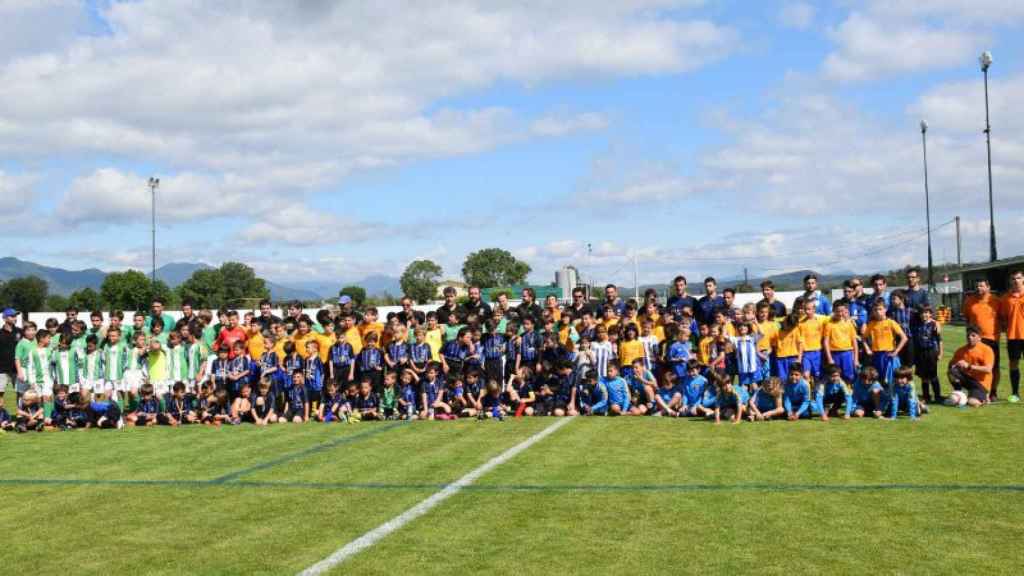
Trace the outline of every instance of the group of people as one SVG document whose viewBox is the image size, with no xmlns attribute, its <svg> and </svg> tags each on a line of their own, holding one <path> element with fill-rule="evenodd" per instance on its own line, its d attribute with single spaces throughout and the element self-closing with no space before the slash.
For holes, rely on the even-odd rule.
<svg viewBox="0 0 1024 576">
<path fill-rule="evenodd" d="M 376 419 L 502 419 L 509 416 L 648 415 L 729 421 L 873 416 L 878 418 L 919 417 L 932 402 L 942 401 L 938 364 L 943 352 L 941 329 L 916 269 L 907 271 L 907 289 L 890 291 L 883 275 L 871 277 L 871 294 L 856 277 L 844 283 L 844 297 L 833 302 L 820 291 L 813 273 L 804 279 L 804 293 L 789 307 L 776 299 L 772 282 L 761 283 L 763 300 L 736 307 L 734 289 L 719 290 L 714 278 L 705 278 L 702 297 L 690 296 L 686 277 L 676 276 L 664 305 L 652 289 L 639 301 L 621 299 L 614 284 L 606 287 L 604 300 L 592 302 L 582 288 L 573 289 L 571 303 L 562 306 L 553 296 L 539 303 L 532 288 L 523 289 L 518 306 L 502 293 L 491 306 L 473 286 L 462 303 L 450 288 L 439 308 L 425 313 L 404 297 L 401 310 L 381 319 L 375 307 L 357 311 L 349 297 L 311 317 L 293 302 L 279 318 L 266 300 L 253 312 L 195 310 L 187 300 L 176 320 L 155 300 L 149 312 L 136 312 L 129 324 L 121 311 L 90 313 L 88 324 L 70 307 L 63 322 L 51 317 L 42 328 L 26 321 L 19 326 L 15 310 L 4 310 L 0 341 L 0 403 L 7 385 L 14 384 L 18 398 L 12 414 L 0 405 L 0 427 L 17 431 L 132 426 L 301 422 L 347 422 Z M 1024 347 L 1024 273 L 1014 272 L 1011 291 L 998 300 L 983 282 L 966 303 L 968 344 L 956 351 L 946 369 L 952 386 L 974 407 L 995 400 L 999 332 L 1007 333 L 1014 401 L 1018 393 L 1017 363 Z"/>
</svg>

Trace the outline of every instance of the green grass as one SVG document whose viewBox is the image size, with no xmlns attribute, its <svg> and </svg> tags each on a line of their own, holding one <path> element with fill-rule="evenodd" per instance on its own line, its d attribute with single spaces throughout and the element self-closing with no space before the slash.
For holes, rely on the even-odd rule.
<svg viewBox="0 0 1024 576">
<path fill-rule="evenodd" d="M 768 573 L 1018 573 L 1024 529 L 1024 476 L 1020 463 L 1022 409 L 1005 403 L 974 411 L 939 407 L 918 422 L 869 420 L 725 425 L 651 418 L 626 419 L 578 418 L 428 513 L 336 569 L 334 574 L 518 573 Z M 0 570 L 12 574 L 182 574 L 294 574 L 437 491 L 443 486 L 553 423 L 551 419 L 520 419 L 502 423 L 470 421 L 220 428 L 195 427 L 0 435 L 0 505 L 11 534 L 0 549 Z M 961 330 L 946 330 L 948 354 L 963 341 Z"/>
</svg>

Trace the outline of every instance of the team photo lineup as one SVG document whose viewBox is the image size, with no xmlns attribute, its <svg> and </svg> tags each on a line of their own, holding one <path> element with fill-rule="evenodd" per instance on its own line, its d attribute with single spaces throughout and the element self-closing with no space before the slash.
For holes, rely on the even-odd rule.
<svg viewBox="0 0 1024 576">
<path fill-rule="evenodd" d="M 5 367 L 6 380 L 17 389 L 17 406 L 0 411 L 3 428 L 17 431 L 195 424 L 220 425 L 470 418 L 491 419 L 531 416 L 650 416 L 704 418 L 716 423 L 837 417 L 920 418 L 933 403 L 978 407 L 998 399 L 999 334 L 1006 333 L 1012 391 L 1007 401 L 1018 402 L 1019 360 L 1024 347 L 1024 272 L 1013 271 L 1009 293 L 998 299 L 983 280 L 964 301 L 967 341 L 944 367 L 939 365 L 943 350 L 939 309 L 933 308 L 916 267 L 906 271 L 907 288 L 889 291 L 884 275 L 872 276 L 868 291 L 859 277 L 844 282 L 843 297 L 833 302 L 819 290 L 816 275 L 804 277 L 804 292 L 789 306 L 776 299 L 771 281 L 762 283 L 762 300 L 735 306 L 735 289 L 720 289 L 713 277 L 704 278 L 702 296 L 690 296 L 684 276 L 674 278 L 663 306 L 655 290 L 646 290 L 641 301 L 621 299 L 614 284 L 606 286 L 604 299 L 590 302 L 583 287 L 573 289 L 570 303 L 561 305 L 553 295 L 538 303 L 533 288 L 524 289 L 514 307 L 507 293 L 499 293 L 493 305 L 482 301 L 479 287 L 470 287 L 465 301 L 457 302 L 454 288 L 445 288 L 445 303 L 433 311 L 418 310 L 406 296 L 400 310 L 381 318 L 374 307 L 357 310 L 349 296 L 310 317 L 296 301 L 285 308 L 284 318 L 275 315 L 268 300 L 252 312 L 195 310 L 185 301 L 177 321 L 157 299 L 149 312 L 136 312 L 129 322 L 122 312 L 90 312 L 88 323 L 71 307 L 62 322 L 50 317 L 43 326 L 17 322 L 17 310 L 3 310 L 5 345 L 13 350 L 13 366 Z M 939 376 L 946 373 L 954 391 L 943 398 Z"/>
</svg>

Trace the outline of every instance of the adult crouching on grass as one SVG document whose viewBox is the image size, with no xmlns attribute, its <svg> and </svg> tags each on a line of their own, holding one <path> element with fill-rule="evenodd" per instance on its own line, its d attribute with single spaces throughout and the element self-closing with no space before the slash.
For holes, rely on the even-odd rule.
<svg viewBox="0 0 1024 576">
<path fill-rule="evenodd" d="M 948 371 L 949 380 L 954 389 L 963 391 L 967 396 L 968 406 L 977 407 L 988 403 L 989 393 L 991 389 L 994 364 L 994 355 L 992 350 L 982 342 L 980 329 L 976 325 L 972 325 L 967 328 L 967 335 L 968 343 L 957 350 L 954 354 L 949 364 Z"/>
</svg>

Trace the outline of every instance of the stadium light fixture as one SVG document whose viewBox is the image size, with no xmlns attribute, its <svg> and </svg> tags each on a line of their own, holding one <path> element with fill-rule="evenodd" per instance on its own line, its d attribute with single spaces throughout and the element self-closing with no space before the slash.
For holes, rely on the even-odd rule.
<svg viewBox="0 0 1024 576">
<path fill-rule="evenodd" d="M 920 123 L 920 128 L 922 137 L 923 153 L 924 180 L 926 207 L 927 247 L 928 283 L 929 287 L 929 291 L 934 291 L 933 257 L 930 218 L 930 199 L 928 179 L 928 172 L 927 149 L 926 136 L 928 128 L 928 124 L 924 119 Z"/>
<path fill-rule="evenodd" d="M 991 53 L 985 50 L 979 57 L 980 66 L 984 76 L 985 109 L 986 123 L 984 132 L 986 136 L 988 171 L 988 194 L 990 213 L 990 261 L 997 261 L 997 256 L 996 235 L 994 223 L 994 209 L 992 175 L 991 146 L 991 129 L 989 111 L 988 80 L 988 71 L 993 61 Z"/>
<path fill-rule="evenodd" d="M 156 230 L 155 224 L 156 222 L 155 197 L 156 191 L 159 186 L 160 182 L 159 178 L 149 177 L 148 184 L 151 194 L 151 219 L 152 249 L 152 271 L 151 280 L 155 287 L 156 279 L 156 250 L 155 246 Z"/>
</svg>

